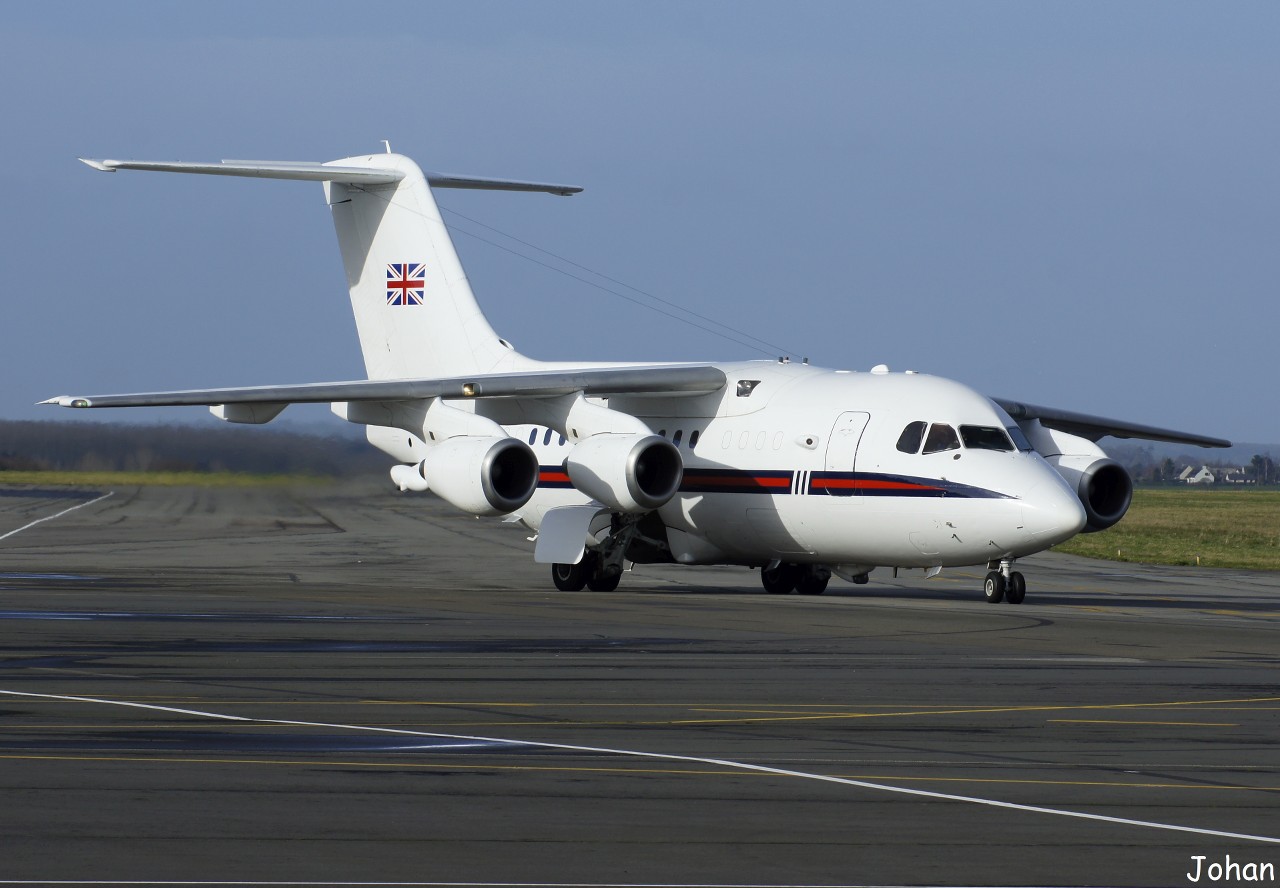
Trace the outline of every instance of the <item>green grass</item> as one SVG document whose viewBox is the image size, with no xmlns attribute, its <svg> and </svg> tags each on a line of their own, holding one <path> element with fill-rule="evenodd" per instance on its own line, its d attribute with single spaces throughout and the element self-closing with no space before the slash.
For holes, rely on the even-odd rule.
<svg viewBox="0 0 1280 888">
<path fill-rule="evenodd" d="M 1103 532 L 1081 535 L 1057 547 L 1056 551 L 1116 561 L 1280 571 L 1280 490 L 1268 489 L 1223 490 L 1186 487 L 1136 489 L 1130 511 L 1118 525 Z"/>
<path fill-rule="evenodd" d="M 296 484 L 330 483 L 332 479 L 318 476 L 186 471 L 181 472 L 71 471 L 14 471 L 0 470 L 0 484 L 12 484 L 50 486 L 101 487 L 116 486 L 177 486 L 232 487 L 282 486 Z"/>
</svg>

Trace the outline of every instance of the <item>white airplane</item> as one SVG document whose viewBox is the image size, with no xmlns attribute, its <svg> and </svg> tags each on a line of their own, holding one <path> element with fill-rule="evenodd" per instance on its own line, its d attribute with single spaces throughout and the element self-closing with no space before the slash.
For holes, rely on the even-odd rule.
<svg viewBox="0 0 1280 888">
<path fill-rule="evenodd" d="M 390 475 L 400 490 L 430 491 L 474 516 L 508 516 L 536 532 L 535 561 L 548 564 L 560 590 L 614 590 L 627 563 L 730 564 L 759 568 L 768 592 L 821 594 L 833 574 L 860 585 L 876 567 L 925 569 L 930 577 L 947 566 L 987 565 L 985 599 L 1021 603 L 1027 587 L 1014 562 L 1085 532 L 1109 528 L 1123 517 L 1131 501 L 1132 480 L 1095 442 L 1105 434 L 1222 448 L 1228 441 L 989 397 L 948 379 L 878 366 L 867 372 L 823 369 L 787 359 L 730 363 L 594 364 L 537 361 L 520 354 L 488 324 L 472 293 L 432 193 L 432 187 L 576 193 L 578 187 L 427 173 L 389 151 L 324 163 L 235 161 L 202 163 L 84 160 L 98 171 L 141 170 L 320 181 L 333 214 L 368 380 L 115 395 L 64 395 L 41 402 L 75 408 L 202 405 L 229 423 L 266 423 L 292 403 L 325 402 L 344 420 L 365 425 L 369 441 L 398 461 Z"/>
</svg>

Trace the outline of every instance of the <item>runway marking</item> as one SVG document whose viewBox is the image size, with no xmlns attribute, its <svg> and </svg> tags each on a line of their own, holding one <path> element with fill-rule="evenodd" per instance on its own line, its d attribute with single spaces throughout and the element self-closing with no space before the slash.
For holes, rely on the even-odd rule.
<svg viewBox="0 0 1280 888">
<path fill-rule="evenodd" d="M 1151 710 L 1174 710 L 1196 707 L 1203 711 L 1219 711 L 1211 708 L 1231 704 L 1248 704 L 1280 702 L 1280 696 L 1218 700 L 1106 704 L 1048 705 L 935 709 L 913 709 L 884 712 L 805 712 L 758 717 L 600 720 L 592 721 L 563 719 L 542 722 L 541 726 L 556 728 L 744 724 L 829 720 L 877 719 L 989 714 L 1028 714 L 1053 712 Z M 529 703 L 499 702 L 365 701 L 284 701 L 243 700 L 239 701 L 221 701 L 222 705 L 342 706 L 386 705 L 443 708 L 483 707 L 502 708 L 638 708 L 633 704 Z M 527 727 L 529 721 L 435 721 L 423 724 L 438 728 L 486 728 Z M 1238 723 L 1096 720 L 1100 724 L 1169 725 L 1239 727 Z M 728 712 L 768 712 L 772 710 L 737 709 L 702 706 L 689 711 Z M 1249 706 L 1222 710 L 1236 712 L 1269 711 L 1275 707 Z M 376 723 L 348 724 L 349 729 L 378 729 L 383 726 Z M 1048 723 L 1059 722 L 1090 723 L 1084 719 L 1045 719 Z M 182 703 L 191 699 L 162 696 L 153 698 Z M 668 704 L 646 704 L 644 708 L 662 708 Z M 145 708 L 152 704 L 134 703 L 128 704 Z M 776 710 L 783 714 L 795 710 Z"/>
<path fill-rule="evenodd" d="M 1099 724 L 1160 726 L 1194 726 L 1217 727 L 1239 727 L 1239 723 L 1184 722 L 1158 721 L 1144 721 L 1113 719 L 1109 720 L 1103 719 L 1047 719 L 1047 723 Z"/>
<path fill-rule="evenodd" d="M 410 770 L 447 770 L 618 774 L 623 775 L 718 776 L 743 776 L 766 777 L 771 774 L 742 773 L 740 764 L 736 769 L 650 768 L 611 766 L 540 765 L 506 765 L 470 762 L 463 764 L 444 762 L 385 761 L 380 762 L 309 758 L 301 759 L 282 759 L 174 756 L 140 753 L 136 755 L 87 755 L 0 754 L 0 761 L 38 761 L 253 765 L 315 768 L 319 766 L 349 768 Z M 1000 778 L 879 775 L 844 775 L 834 775 L 847 780 L 931 783 L 966 783 L 1032 786 L 1094 787 L 1134 789 L 1279 792 L 1280 786 L 1258 786 L 1197 783 L 1193 784 L 1073 780 L 1037 780 L 1021 778 Z M 423 750 L 433 751 L 448 747 L 432 745 L 420 747 L 407 747 L 387 751 Z M 522 745 L 524 741 L 505 741 L 509 744 Z"/>
<path fill-rule="evenodd" d="M 32 699 L 56 700 L 162 711 L 224 721 L 372 732 L 406 736 L 434 737 L 460 741 L 517 744 L 528 747 L 708 765 L 713 767 L 857 787 L 862 789 L 1041 814 L 1161 830 L 1280 845 L 1280 837 L 1257 835 L 1120 817 L 925 790 L 836 776 L 708 757 L 538 741 L 532 741 L 343 724 L 255 718 L 108 699 L 36 693 L 0 689 L 0 695 Z"/>
<path fill-rule="evenodd" d="M 4 540 L 41 523 L 53 520 L 74 511 L 104 500 L 114 495 L 115 491 L 111 491 L 90 501 L 84 502 L 63 510 L 55 514 L 37 519 L 16 529 L 0 535 L 0 540 Z"/>
<path fill-rule="evenodd" d="M 455 881 L 417 882 L 395 881 L 269 881 L 181 880 L 159 881 L 124 880 L 0 880 L 0 885 L 55 886 L 92 886 L 109 885 L 132 886 L 197 886 L 201 888 L 237 888 L 241 886 L 264 886 L 268 888 L 320 888 L 325 885 L 340 888 L 911 888 L 911 886 L 849 884 L 753 883 L 644 883 L 635 882 L 615 883 L 593 882 L 589 883 L 547 882 L 465 882 Z M 967 882 L 963 888 L 976 888 Z"/>
</svg>

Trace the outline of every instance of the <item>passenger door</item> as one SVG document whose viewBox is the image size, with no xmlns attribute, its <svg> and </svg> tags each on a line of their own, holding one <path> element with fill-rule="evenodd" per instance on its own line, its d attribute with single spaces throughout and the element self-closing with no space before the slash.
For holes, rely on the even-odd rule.
<svg viewBox="0 0 1280 888">
<path fill-rule="evenodd" d="M 865 412 L 849 411 L 840 414 L 833 426 L 827 445 L 825 467 L 827 471 L 854 472 L 857 451 L 861 437 L 871 416 Z"/>
</svg>

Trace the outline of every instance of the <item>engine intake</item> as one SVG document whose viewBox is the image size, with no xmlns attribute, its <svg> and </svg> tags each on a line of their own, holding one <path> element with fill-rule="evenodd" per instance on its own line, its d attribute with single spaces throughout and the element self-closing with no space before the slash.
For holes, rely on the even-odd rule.
<svg viewBox="0 0 1280 888">
<path fill-rule="evenodd" d="M 1075 488 L 1086 513 L 1087 521 L 1082 532 L 1096 532 L 1112 527 L 1123 518 L 1131 504 L 1133 491 L 1133 483 L 1128 473 L 1120 464 L 1109 458 L 1098 458 L 1092 455 L 1074 456 L 1062 455 L 1049 460 L 1064 478 Z"/>
<path fill-rule="evenodd" d="M 430 446 L 425 457 L 417 466 L 417 471 L 432 491 L 459 509 L 476 515 L 491 516 L 513 512 L 529 501 L 536 489 L 539 477 L 539 463 L 533 451 L 526 443 L 512 438 L 458 436 Z"/>
<path fill-rule="evenodd" d="M 618 512 L 635 513 L 651 511 L 660 507 L 670 500 L 678 490 L 683 476 L 683 462 L 678 449 L 664 438 L 654 435 L 630 434 L 599 434 L 588 438 L 575 446 L 565 461 L 565 469 L 575 488 Z"/>
</svg>

